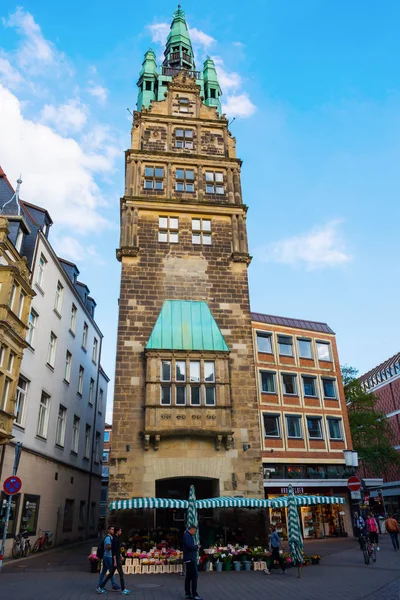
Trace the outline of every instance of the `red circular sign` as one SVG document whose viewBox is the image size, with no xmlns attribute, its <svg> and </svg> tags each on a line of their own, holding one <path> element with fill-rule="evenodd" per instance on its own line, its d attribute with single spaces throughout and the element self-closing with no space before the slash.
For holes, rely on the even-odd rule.
<svg viewBox="0 0 400 600">
<path fill-rule="evenodd" d="M 359 491 L 361 487 L 361 481 L 358 477 L 354 476 L 352 476 L 348 479 L 347 484 L 348 488 L 352 491 Z"/>
<path fill-rule="evenodd" d="M 6 495 L 12 495 L 16 494 L 20 491 L 22 486 L 22 482 L 20 478 L 16 476 L 10 476 L 5 480 L 3 484 L 3 489 Z"/>
</svg>

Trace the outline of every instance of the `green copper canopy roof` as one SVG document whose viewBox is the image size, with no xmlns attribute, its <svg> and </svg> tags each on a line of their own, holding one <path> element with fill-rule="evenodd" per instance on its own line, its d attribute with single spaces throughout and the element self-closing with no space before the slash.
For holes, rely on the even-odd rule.
<svg viewBox="0 0 400 600">
<path fill-rule="evenodd" d="M 147 344 L 146 349 L 187 350 L 210 351 L 230 351 L 208 306 L 204 301 L 165 300 Z"/>
</svg>

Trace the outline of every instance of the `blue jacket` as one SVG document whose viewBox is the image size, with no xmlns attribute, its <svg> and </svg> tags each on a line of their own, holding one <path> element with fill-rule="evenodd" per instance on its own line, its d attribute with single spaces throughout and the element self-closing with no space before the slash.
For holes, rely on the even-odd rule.
<svg viewBox="0 0 400 600">
<path fill-rule="evenodd" d="M 183 562 L 194 560 L 195 562 L 197 559 L 197 555 L 198 545 L 193 543 L 193 538 L 189 531 L 185 530 L 183 538 Z"/>
</svg>

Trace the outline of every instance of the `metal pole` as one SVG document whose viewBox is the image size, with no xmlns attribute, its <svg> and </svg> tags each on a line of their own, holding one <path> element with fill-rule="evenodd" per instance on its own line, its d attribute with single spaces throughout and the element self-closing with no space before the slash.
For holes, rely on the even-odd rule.
<svg viewBox="0 0 400 600">
<path fill-rule="evenodd" d="M 0 553 L 0 573 L 3 565 L 3 559 L 5 551 L 6 538 L 7 538 L 8 525 L 11 509 L 12 496 L 9 494 L 8 498 L 3 530 L 2 543 Z M 18 442 L 15 447 L 15 453 L 13 470 L 12 475 L 13 477 L 17 474 L 22 446 L 22 442 Z"/>
</svg>

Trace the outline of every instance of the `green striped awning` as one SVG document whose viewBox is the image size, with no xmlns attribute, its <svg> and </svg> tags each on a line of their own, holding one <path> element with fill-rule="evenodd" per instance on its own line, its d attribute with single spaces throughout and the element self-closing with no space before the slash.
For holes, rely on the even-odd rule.
<svg viewBox="0 0 400 600">
<path fill-rule="evenodd" d="M 186 500 L 171 499 L 165 498 L 134 498 L 128 499 L 118 500 L 110 503 L 110 510 L 144 509 L 165 508 L 187 509 L 188 505 L 188 501 Z"/>
<path fill-rule="evenodd" d="M 216 497 L 207 499 L 197 500 L 196 504 L 198 509 L 205 508 L 218 508 L 222 507 L 245 508 L 262 508 L 270 505 L 271 500 L 262 500 L 254 498 L 238 497 Z"/>
<path fill-rule="evenodd" d="M 345 499 L 341 497 L 327 496 L 298 495 L 297 495 L 296 494 L 295 499 L 296 505 L 301 506 L 307 506 L 321 504 L 345 504 Z M 286 496 L 284 497 L 280 497 L 267 500 L 264 502 L 268 502 L 271 504 L 264 504 L 265 508 L 269 506 L 273 508 L 288 507 L 288 497 Z"/>
</svg>

